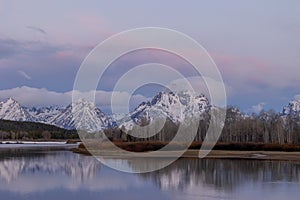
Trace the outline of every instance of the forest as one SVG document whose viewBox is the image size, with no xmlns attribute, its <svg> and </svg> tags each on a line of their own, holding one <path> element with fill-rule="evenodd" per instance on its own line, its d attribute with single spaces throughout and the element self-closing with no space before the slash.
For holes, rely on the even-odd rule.
<svg viewBox="0 0 300 200">
<path fill-rule="evenodd" d="M 223 130 L 218 142 L 223 143 L 253 143 L 276 144 L 300 144 L 300 116 L 283 116 L 279 113 L 273 110 L 265 111 L 261 111 L 259 114 L 245 115 L 240 112 L 238 108 L 232 107 L 228 107 L 226 113 L 226 118 Z M 174 137 L 178 129 L 178 125 L 168 120 L 167 120 L 162 129 L 154 136 L 147 138 L 138 138 L 125 133 L 122 129 L 110 129 L 105 131 L 107 137 L 111 140 L 118 140 L 134 142 L 141 141 L 155 141 L 168 142 Z M 199 122 L 199 127 L 194 142 L 202 142 L 206 135 L 210 120 L 210 114 L 208 112 L 204 114 Z M 146 129 L 141 129 L 141 131 L 150 131 Z M 147 122 L 141 125 L 147 125 Z"/>
<path fill-rule="evenodd" d="M 44 123 L 28 122 L 21 122 L 4 120 L 0 120 L 0 139 L 3 140 L 20 140 L 39 139 L 43 139 L 47 140 L 54 139 L 77 139 L 79 138 L 76 130 L 68 130 L 51 125 L 43 124 Z"/>
</svg>

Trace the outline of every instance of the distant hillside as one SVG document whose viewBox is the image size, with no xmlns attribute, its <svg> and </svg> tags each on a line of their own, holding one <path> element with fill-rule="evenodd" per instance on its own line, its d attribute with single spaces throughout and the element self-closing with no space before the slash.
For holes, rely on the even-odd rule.
<svg viewBox="0 0 300 200">
<path fill-rule="evenodd" d="M 78 135 L 76 130 L 69 130 L 61 128 L 52 125 L 42 124 L 44 123 L 28 122 L 14 121 L 4 120 L 0 120 L 0 139 L 77 139 Z"/>
</svg>

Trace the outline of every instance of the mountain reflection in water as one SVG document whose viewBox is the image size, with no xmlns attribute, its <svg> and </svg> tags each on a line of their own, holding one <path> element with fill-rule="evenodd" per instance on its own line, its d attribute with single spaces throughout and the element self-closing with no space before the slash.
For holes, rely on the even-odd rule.
<svg viewBox="0 0 300 200">
<path fill-rule="evenodd" d="M 75 154 L 68 151 L 47 151 L 23 149 L 15 150 L 0 151 L 0 195 L 13 199 L 21 199 L 25 194 L 29 194 L 31 199 L 35 199 L 37 193 L 49 196 L 49 192 L 55 191 L 55 198 L 67 199 L 71 198 L 69 193 L 59 196 L 62 190 L 76 192 L 76 195 L 71 197 L 79 200 L 79 194 L 88 195 L 93 199 L 93 194 L 96 200 L 99 195 L 110 197 L 126 199 L 151 199 L 155 198 L 160 199 L 250 199 L 255 197 L 259 198 L 263 196 L 266 199 L 278 199 L 287 195 L 292 198 L 299 196 L 300 192 L 298 189 L 300 185 L 300 165 L 294 162 L 278 161 L 230 160 L 220 159 L 180 159 L 171 165 L 158 171 L 142 174 L 129 174 L 116 171 L 108 168 L 92 157 Z M 149 159 L 142 159 L 140 163 L 132 160 L 115 160 L 115 162 L 124 163 L 130 168 L 137 170 L 149 165 L 154 165 L 156 161 Z"/>
</svg>

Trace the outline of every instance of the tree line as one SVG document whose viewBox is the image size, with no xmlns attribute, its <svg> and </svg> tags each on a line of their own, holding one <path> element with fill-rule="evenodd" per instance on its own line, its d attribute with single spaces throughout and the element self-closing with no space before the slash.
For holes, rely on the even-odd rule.
<svg viewBox="0 0 300 200">
<path fill-rule="evenodd" d="M 254 143 L 277 144 L 300 144 L 300 116 L 298 115 L 283 116 L 279 113 L 272 110 L 266 111 L 262 111 L 258 114 L 253 113 L 253 114 L 247 116 L 241 113 L 238 108 L 230 107 L 226 111 L 226 118 L 223 130 L 218 142 L 233 143 Z M 179 125 L 174 123 L 170 120 L 167 119 L 162 129 L 159 129 L 159 122 L 157 127 L 150 126 L 149 128 L 142 129 L 138 126 L 134 128 L 139 130 L 141 135 L 150 135 L 155 129 L 159 130 L 156 134 L 150 137 L 144 138 L 135 137 L 130 135 L 132 131 L 128 131 L 126 135 L 124 127 L 113 129 L 104 130 L 106 135 L 110 140 L 118 140 L 134 142 L 139 141 L 158 141 L 167 142 L 173 139 L 178 131 Z M 202 142 L 206 136 L 210 121 L 210 116 L 209 112 L 205 112 L 199 121 L 197 133 L 194 139 L 197 142 Z M 150 124 L 148 122 L 143 122 L 142 126 Z M 133 131 L 137 133 L 137 130 Z"/>
<path fill-rule="evenodd" d="M 256 143 L 279 144 L 300 144 L 300 119 L 299 115 L 289 115 L 283 116 L 279 113 L 273 110 L 266 111 L 262 111 L 258 114 L 253 113 L 252 115 L 248 116 L 244 116 L 238 112 L 236 108 L 231 107 L 227 109 L 227 115 L 225 125 L 221 137 L 219 141 L 230 142 L 252 142 Z"/>
<path fill-rule="evenodd" d="M 0 120 L 0 139 L 3 140 L 16 140 L 37 139 L 47 139 L 45 140 L 52 139 L 77 139 L 79 138 L 76 130 L 68 130 L 51 125 L 43 124 L 44 123 L 26 122 L 11 121 L 5 120 Z"/>
</svg>

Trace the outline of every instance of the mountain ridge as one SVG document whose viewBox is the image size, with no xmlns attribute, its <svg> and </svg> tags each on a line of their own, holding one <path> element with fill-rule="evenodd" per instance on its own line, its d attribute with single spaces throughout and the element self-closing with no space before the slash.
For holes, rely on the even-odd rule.
<svg viewBox="0 0 300 200">
<path fill-rule="evenodd" d="M 48 124 L 71 130 L 72 129 L 86 129 L 92 132 L 109 128 L 124 128 L 128 130 L 132 129 L 134 126 L 146 124 L 150 122 L 155 118 L 168 118 L 174 123 L 180 123 L 186 118 L 194 115 L 201 116 L 204 112 L 208 112 L 212 105 L 210 105 L 209 100 L 202 94 L 196 94 L 186 91 L 182 91 L 177 93 L 171 92 L 161 92 L 154 96 L 151 101 L 143 102 L 136 107 L 132 112 L 125 114 L 117 114 L 109 115 L 105 113 L 99 108 L 91 102 L 85 102 L 82 100 L 72 104 L 72 103 L 65 107 L 59 106 L 31 107 L 24 107 L 18 102 L 12 98 L 0 102 L 0 119 L 6 120 L 36 122 Z M 300 100 L 293 100 L 283 107 L 281 114 L 282 117 L 290 116 L 295 117 L 300 115 Z M 80 121 L 75 122 L 73 118 L 73 113 Z"/>
<path fill-rule="evenodd" d="M 204 112 L 209 110 L 210 106 L 208 99 L 202 94 L 198 95 L 185 91 L 179 93 L 169 92 L 161 92 L 154 96 L 152 100 L 147 102 L 143 102 L 133 111 L 127 114 L 124 118 L 116 123 L 119 124 L 119 128 L 130 130 L 136 125 L 140 125 L 140 127 L 144 123 L 148 124 L 155 119 L 162 119 L 167 118 L 174 123 L 177 124 L 182 122 L 189 117 L 194 116 L 192 115 L 201 116 Z"/>
</svg>

